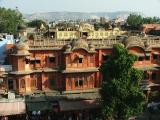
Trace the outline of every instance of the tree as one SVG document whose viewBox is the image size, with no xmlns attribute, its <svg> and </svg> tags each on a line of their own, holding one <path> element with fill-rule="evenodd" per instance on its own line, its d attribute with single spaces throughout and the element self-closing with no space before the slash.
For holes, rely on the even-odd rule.
<svg viewBox="0 0 160 120">
<path fill-rule="evenodd" d="M 134 14 L 130 14 L 127 19 L 128 26 L 129 25 L 133 27 L 139 27 L 142 23 L 143 19 L 141 15 Z"/>
<path fill-rule="evenodd" d="M 18 25 L 22 23 L 23 21 L 22 15 L 17 9 L 15 10 L 3 8 L 0 8 L 0 32 L 3 33 L 10 33 L 16 35 L 17 33 L 17 31 Z"/>
<path fill-rule="evenodd" d="M 160 18 L 156 17 L 146 17 L 144 18 L 143 19 L 143 24 L 159 24 L 160 22 Z"/>
<path fill-rule="evenodd" d="M 142 112 L 145 99 L 145 96 L 140 88 L 140 85 L 139 85 L 143 75 L 143 72 L 132 67 L 134 63 L 137 58 L 137 56 L 131 54 L 125 49 L 123 45 L 119 44 L 117 44 L 113 46 L 113 54 L 109 56 L 109 59 L 105 62 L 102 65 L 100 70 L 101 70 L 103 77 L 102 89 L 100 91 L 103 104 L 103 112 L 104 116 L 108 119 L 111 119 L 124 120 L 133 115 L 136 115 Z"/>
<path fill-rule="evenodd" d="M 97 30 L 101 28 L 105 29 L 106 31 L 109 27 L 109 23 L 107 22 L 105 23 L 95 23 L 94 26 L 95 30 Z"/>
<path fill-rule="evenodd" d="M 33 27 L 40 28 L 41 24 L 42 24 L 46 27 L 47 26 L 46 22 L 42 21 L 44 20 L 39 20 L 38 19 L 34 20 L 30 22 L 29 22 L 26 24 L 30 27 Z"/>
</svg>

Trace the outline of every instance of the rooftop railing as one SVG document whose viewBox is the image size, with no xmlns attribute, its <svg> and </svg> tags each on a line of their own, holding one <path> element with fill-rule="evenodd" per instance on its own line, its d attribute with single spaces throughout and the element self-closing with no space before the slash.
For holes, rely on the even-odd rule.
<svg viewBox="0 0 160 120">
<path fill-rule="evenodd" d="M 52 48 L 62 48 L 64 45 L 69 44 L 72 42 L 72 39 L 68 40 L 57 40 L 49 38 L 40 38 L 42 39 L 38 39 L 31 41 L 29 41 L 29 46 L 31 49 L 38 48 L 47 48 L 45 49 L 49 48 L 47 49 Z M 94 48 L 105 47 L 112 47 L 114 44 L 119 43 L 119 39 L 116 39 L 116 37 L 112 37 L 114 38 L 102 39 L 95 39 L 97 40 L 88 39 L 86 40 L 88 44 L 91 43 L 96 47 Z M 139 43 L 143 44 L 145 41 L 150 45 L 160 45 L 160 37 L 143 37 Z"/>
</svg>

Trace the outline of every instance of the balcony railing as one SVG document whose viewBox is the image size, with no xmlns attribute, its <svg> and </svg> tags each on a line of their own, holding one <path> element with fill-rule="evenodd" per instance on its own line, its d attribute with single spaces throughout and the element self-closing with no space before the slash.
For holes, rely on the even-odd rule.
<svg viewBox="0 0 160 120">
<path fill-rule="evenodd" d="M 43 38 L 39 39 L 39 38 L 32 41 L 29 42 L 29 45 L 31 49 L 34 48 L 62 48 L 63 46 L 72 42 L 72 39 L 68 40 L 57 40 L 49 38 Z M 114 43 L 115 44 L 119 42 L 118 38 L 117 40 L 115 36 L 114 40 L 113 38 L 101 39 L 91 40 L 93 39 L 89 39 L 85 40 L 89 43 L 87 44 L 91 43 L 96 47 L 94 48 L 105 47 L 112 47 Z M 139 44 L 143 45 L 145 41 L 150 45 L 160 45 L 160 37 L 145 37 L 141 38 L 141 41 L 139 41 Z"/>
</svg>

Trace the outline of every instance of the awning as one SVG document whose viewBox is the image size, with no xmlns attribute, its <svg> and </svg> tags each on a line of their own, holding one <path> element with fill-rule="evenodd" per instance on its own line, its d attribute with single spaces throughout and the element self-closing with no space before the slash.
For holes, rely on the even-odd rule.
<svg viewBox="0 0 160 120">
<path fill-rule="evenodd" d="M 151 53 L 146 53 L 146 56 L 151 56 Z"/>
<path fill-rule="evenodd" d="M 55 57 L 55 55 L 51 54 L 49 55 L 47 56 L 49 57 Z"/>
<path fill-rule="evenodd" d="M 153 52 L 153 54 L 158 55 L 160 53 L 158 52 Z"/>
<path fill-rule="evenodd" d="M 7 115 L 12 115 L 21 114 L 25 114 L 26 112 L 25 102 L 24 101 L 22 102 L 8 102 L 0 103 L 0 116 Z"/>
<path fill-rule="evenodd" d="M 99 104 L 101 103 L 95 100 L 82 100 L 80 101 L 59 101 L 60 111 L 69 111 L 80 110 L 89 109 L 93 109 L 100 108 L 101 105 Z"/>
<path fill-rule="evenodd" d="M 139 53 L 130 51 L 129 53 L 137 56 L 143 56 L 141 57 L 145 56 L 145 53 Z"/>
<path fill-rule="evenodd" d="M 106 56 L 110 54 L 108 54 L 102 53 L 104 54 L 101 55 Z"/>
<path fill-rule="evenodd" d="M 29 59 L 30 59 L 30 56 L 27 56 L 24 58 Z"/>
<path fill-rule="evenodd" d="M 35 60 L 41 60 L 41 58 L 39 57 L 35 57 Z"/>
<path fill-rule="evenodd" d="M 144 53 L 136 53 L 136 55 L 140 57 L 144 57 L 145 56 Z"/>
<path fill-rule="evenodd" d="M 35 58 L 30 58 L 31 61 L 35 60 Z"/>
<path fill-rule="evenodd" d="M 31 61 L 37 60 L 41 60 L 41 58 L 40 57 L 36 57 L 34 58 L 30 58 Z"/>
<path fill-rule="evenodd" d="M 84 58 L 84 56 L 82 55 L 78 55 L 78 58 Z"/>
<path fill-rule="evenodd" d="M 27 111 L 31 111 L 29 112 L 34 111 L 42 111 L 51 110 L 52 108 L 52 106 L 47 102 L 44 101 L 40 102 L 28 102 L 27 105 Z"/>
</svg>

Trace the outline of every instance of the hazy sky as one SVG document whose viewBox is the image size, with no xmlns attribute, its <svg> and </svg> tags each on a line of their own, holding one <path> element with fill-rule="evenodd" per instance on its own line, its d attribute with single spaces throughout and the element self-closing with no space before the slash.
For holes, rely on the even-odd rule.
<svg viewBox="0 0 160 120">
<path fill-rule="evenodd" d="M 63 11 L 82 12 L 103 12 L 122 11 L 132 11 L 141 12 L 149 16 L 159 16 L 160 18 L 160 0 L 0 0 L 0 6 L 6 7 L 9 8 L 14 8 L 17 6 L 21 12 L 26 13 L 46 12 Z"/>
</svg>

